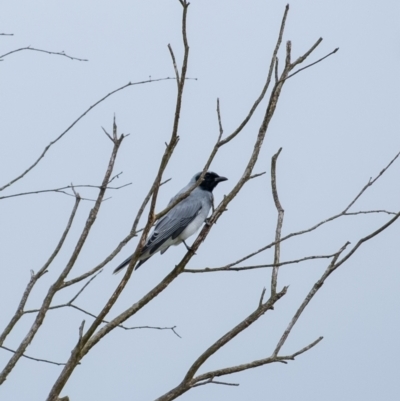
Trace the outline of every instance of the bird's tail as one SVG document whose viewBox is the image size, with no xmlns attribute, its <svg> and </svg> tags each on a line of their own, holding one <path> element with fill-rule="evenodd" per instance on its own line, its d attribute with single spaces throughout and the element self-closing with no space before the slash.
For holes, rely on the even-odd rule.
<svg viewBox="0 0 400 401">
<path fill-rule="evenodd" d="M 125 260 L 114 270 L 113 274 L 117 274 L 118 273 L 125 267 L 129 264 L 132 258 L 132 255 Z"/>
<path fill-rule="evenodd" d="M 129 265 L 130 262 L 132 258 L 132 255 L 125 260 L 114 270 L 113 274 L 115 274 L 119 273 L 122 269 Z M 135 266 L 134 270 L 138 269 L 142 264 L 146 262 L 149 258 L 145 258 L 147 259 L 140 260 L 138 264 Z"/>
</svg>

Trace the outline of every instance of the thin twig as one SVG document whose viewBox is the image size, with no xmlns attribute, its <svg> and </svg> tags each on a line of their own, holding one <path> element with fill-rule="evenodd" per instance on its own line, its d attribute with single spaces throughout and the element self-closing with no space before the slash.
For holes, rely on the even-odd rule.
<svg viewBox="0 0 400 401">
<path fill-rule="evenodd" d="M 179 89 L 179 87 L 180 79 L 178 70 L 174 53 L 172 48 L 170 44 L 168 44 L 168 48 L 172 59 L 174 69 L 177 83 Z"/>
<path fill-rule="evenodd" d="M 350 258 L 358 249 L 362 244 L 368 241 L 385 230 L 395 222 L 400 216 L 400 212 L 398 212 L 393 218 L 386 223 L 370 234 L 360 239 L 354 247 L 340 260 L 336 263 L 334 267 L 332 267 L 332 271 L 336 269 Z"/>
<path fill-rule="evenodd" d="M 116 179 L 117 179 L 123 174 L 122 170 L 120 173 L 116 174 L 112 177 L 111 177 L 109 182 L 107 183 L 109 184 Z"/>
<path fill-rule="evenodd" d="M 112 137 L 110 135 L 105 129 L 104 127 L 101 127 L 106 136 L 114 143 L 114 141 Z"/>
<path fill-rule="evenodd" d="M 365 211 L 351 212 L 346 212 L 345 215 L 347 216 L 363 214 L 377 214 L 381 213 L 391 215 L 395 215 L 398 213 L 385 210 L 369 210 Z"/>
<path fill-rule="evenodd" d="M 290 355 L 284 356 L 272 356 L 258 360 L 256 360 L 246 363 L 240 365 L 232 366 L 208 372 L 200 375 L 196 377 L 192 380 L 192 383 L 200 382 L 211 378 L 218 377 L 240 372 L 251 369 L 259 367 L 267 364 L 276 363 L 286 363 L 295 359 L 295 357 L 302 354 L 306 352 L 318 344 L 318 343 L 324 338 L 320 337 L 310 344 L 298 351 Z M 159 398 L 158 401 L 162 401 L 167 400 L 163 398 Z"/>
<path fill-rule="evenodd" d="M 72 189 L 72 185 L 68 185 L 70 186 L 66 186 L 58 188 L 41 190 L 31 191 L 14 194 L 9 195 L 0 197 L 0 200 L 10 198 L 21 196 L 31 195 L 35 194 L 52 193 L 50 192 L 58 193 L 62 193 L 71 196 L 75 196 L 75 195 L 65 192 L 66 189 Z M 101 189 L 101 187 L 100 186 L 92 185 L 74 185 L 75 188 L 84 188 Z M 106 186 L 106 189 L 111 190 L 117 190 L 121 189 L 130 185 L 132 185 L 132 182 L 119 186 L 116 187 Z M 81 200 L 89 200 L 89 199 L 81 197 Z"/>
<path fill-rule="evenodd" d="M 29 359 L 34 361 L 41 362 L 42 362 L 59 366 L 65 365 L 65 363 L 56 362 L 44 359 L 32 357 L 25 354 L 22 354 L 21 357 Z M 4 346 L 0 346 L 0 348 L 1 348 L 15 354 L 16 352 L 16 351 Z"/>
<path fill-rule="evenodd" d="M 266 268 L 270 268 L 276 266 L 280 267 L 287 265 L 300 263 L 304 261 L 312 260 L 325 259 L 329 259 L 333 257 L 336 253 L 335 254 L 323 255 L 316 255 L 308 256 L 298 259 L 283 262 L 268 264 L 254 265 L 250 266 L 230 267 L 225 267 L 227 266 L 213 268 L 195 269 L 186 269 L 182 272 L 187 273 L 198 273 L 219 272 L 217 271 L 224 272 L 237 272 L 257 269 Z"/>
<path fill-rule="evenodd" d="M 314 65 L 317 64 L 330 56 L 336 53 L 339 49 L 338 47 L 331 52 L 325 56 L 310 64 L 302 68 L 301 68 L 295 72 L 289 75 L 286 79 L 286 80 L 294 76 L 300 72 L 308 68 L 309 68 Z"/>
<path fill-rule="evenodd" d="M 165 327 L 145 325 L 141 326 L 127 326 L 120 324 L 116 327 L 123 329 L 127 331 L 145 329 L 157 330 L 162 331 L 169 330 L 173 332 L 177 337 L 182 338 L 176 330 L 176 326 Z M 73 299 L 66 303 L 52 306 L 48 310 L 53 310 L 65 308 L 69 307 L 95 319 L 98 317 L 94 314 L 72 303 L 77 297 Z M 40 309 L 32 309 L 24 312 L 26 314 L 36 313 L 40 311 Z M 103 318 L 102 323 L 107 324 L 110 322 Z"/>
<path fill-rule="evenodd" d="M 342 213 L 346 213 L 355 203 L 369 187 L 370 187 L 385 173 L 396 160 L 399 157 L 400 153 L 399 151 L 388 164 L 387 166 L 383 168 L 380 172 L 374 179 L 370 178 L 368 182 L 361 190 L 358 194 L 347 207 L 346 207 Z"/>
<path fill-rule="evenodd" d="M 231 383 L 227 382 L 215 381 L 211 378 L 206 381 L 199 383 L 197 383 L 191 386 L 192 388 L 208 384 L 217 384 L 231 386 L 239 386 L 239 383 Z"/>
<path fill-rule="evenodd" d="M 218 97 L 217 100 L 217 114 L 219 129 L 219 134 L 218 141 L 219 143 L 221 139 L 223 134 L 223 128 L 221 119 L 220 106 L 220 102 Z"/>
<path fill-rule="evenodd" d="M 322 41 L 324 39 L 320 38 L 310 47 L 310 49 L 297 59 L 297 60 L 290 64 L 290 70 L 291 70 L 296 66 L 299 64 L 303 63 L 311 54 L 319 45 Z M 290 42 L 288 42 L 289 48 L 290 46 Z M 284 78 L 287 79 L 287 77 Z"/>
<path fill-rule="evenodd" d="M 257 178 L 264 175 L 265 174 L 266 174 L 265 170 L 264 172 L 253 174 L 252 175 L 248 177 L 248 181 L 253 179 L 256 178 Z"/>
<path fill-rule="evenodd" d="M 296 356 L 300 355 L 306 352 L 312 348 L 316 345 L 321 341 L 323 340 L 323 337 L 321 336 L 313 342 L 307 346 L 296 352 L 289 357 L 286 358 L 288 359 L 292 359 L 294 360 Z"/>
<path fill-rule="evenodd" d="M 39 49 L 28 46 L 28 47 L 21 48 L 11 51 L 0 56 L 0 59 L 4 59 L 3 58 L 14 53 L 26 50 L 36 51 L 37 52 L 41 52 L 52 55 L 56 55 L 63 56 L 72 60 L 83 61 L 88 61 L 87 59 L 83 59 L 74 57 L 67 55 L 64 51 L 58 52 L 53 52 L 41 49 Z"/>
</svg>

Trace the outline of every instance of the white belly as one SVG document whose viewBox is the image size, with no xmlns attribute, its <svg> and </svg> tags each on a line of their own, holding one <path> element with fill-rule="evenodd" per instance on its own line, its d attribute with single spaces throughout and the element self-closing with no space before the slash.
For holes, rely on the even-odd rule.
<svg viewBox="0 0 400 401">
<path fill-rule="evenodd" d="M 180 235 L 177 239 L 179 239 L 179 243 L 185 240 L 197 232 L 204 222 L 206 217 L 204 217 L 204 213 L 200 213 L 200 214 L 196 216 L 194 220 L 190 223 Z"/>
</svg>

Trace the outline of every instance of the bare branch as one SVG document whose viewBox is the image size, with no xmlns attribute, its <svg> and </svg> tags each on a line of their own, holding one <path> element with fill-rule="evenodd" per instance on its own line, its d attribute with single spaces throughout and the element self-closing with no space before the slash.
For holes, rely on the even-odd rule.
<svg viewBox="0 0 400 401">
<path fill-rule="evenodd" d="M 240 133 L 250 120 L 258 106 L 263 99 L 269 87 L 274 68 L 274 64 L 281 44 L 286 21 L 289 10 L 289 5 L 286 5 L 283 17 L 281 22 L 280 29 L 274 51 L 271 60 L 266 82 L 262 90 L 260 96 L 256 100 L 251 108 L 249 112 L 237 129 L 230 135 L 226 138 L 220 142 L 220 147 L 221 146 L 230 141 Z"/>
<path fill-rule="evenodd" d="M 350 212 L 346 212 L 345 215 L 347 216 L 363 214 L 379 214 L 381 213 L 391 215 L 395 215 L 398 213 L 385 210 L 370 210 L 366 211 Z"/>
<path fill-rule="evenodd" d="M 255 174 L 251 174 L 253 175 L 249 176 L 248 181 L 253 179 L 256 178 L 257 178 L 264 175 L 265 174 L 266 174 L 265 170 L 264 172 Z"/>
<path fill-rule="evenodd" d="M 261 294 L 258 307 L 261 307 L 264 301 L 264 297 L 266 290 L 266 288 L 264 287 Z"/>
<path fill-rule="evenodd" d="M 100 270 L 100 271 L 88 280 L 84 285 L 77 293 L 69 302 L 69 304 L 72 304 L 82 293 L 91 283 L 101 272 L 102 274 L 102 270 Z"/>
<path fill-rule="evenodd" d="M 383 213 L 396 215 L 396 213 L 381 210 L 349 213 L 348 211 L 368 188 L 374 184 L 389 168 L 399 156 L 400 152 L 398 152 L 395 156 L 383 170 L 373 179 L 371 178 L 365 186 L 361 190 L 356 196 L 342 212 L 323 220 L 307 229 L 301 230 L 287 235 L 281 238 L 280 243 L 290 238 L 314 231 L 321 226 L 327 223 L 337 219 L 343 216 L 346 216 L 371 213 Z M 227 270 L 232 267 L 268 249 L 274 246 L 276 243 L 275 241 L 241 258 L 234 262 L 230 263 L 220 270 Z"/>
<path fill-rule="evenodd" d="M 350 203 L 344 210 L 342 213 L 346 213 L 355 203 L 363 194 L 366 190 L 370 187 L 385 173 L 396 160 L 399 156 L 400 152 L 398 152 L 385 168 L 383 168 L 380 172 L 373 180 L 371 177 L 367 184 L 363 187 L 356 197 Z"/>
<path fill-rule="evenodd" d="M 34 361 L 41 362 L 42 362 L 59 366 L 65 365 L 65 363 L 56 362 L 44 359 L 32 357 L 24 354 L 22 354 L 21 357 L 29 359 Z M 1 348 L 15 354 L 17 352 L 5 346 L 0 346 L 0 348 Z"/>
<path fill-rule="evenodd" d="M 277 56 L 275 59 L 275 84 L 277 84 L 279 77 L 278 79 L 279 73 L 279 60 Z"/>
<path fill-rule="evenodd" d="M 136 226 L 143 211 L 146 204 L 151 200 L 148 220 L 138 245 L 134 253 L 124 276 L 114 292 L 95 320 L 88 329 L 84 335 L 81 342 L 76 345 L 72 352 L 67 364 L 56 381 L 49 394 L 47 400 L 52 401 L 58 396 L 79 361 L 86 353 L 98 340 L 93 341 L 92 336 L 96 338 L 102 330 L 101 329 L 93 336 L 96 330 L 112 307 L 125 287 L 132 273 L 139 254 L 143 247 L 148 234 L 155 220 L 155 208 L 159 189 L 163 173 L 178 142 L 179 138 L 177 134 L 179 123 L 183 92 L 186 76 L 188 62 L 189 48 L 187 40 L 186 26 L 188 3 L 183 2 L 182 25 L 182 34 L 184 45 L 184 55 L 178 88 L 174 122 L 171 137 L 160 163 L 159 169 L 153 184 L 140 209 L 135 219 L 133 231 L 136 231 Z M 111 323 L 105 326 L 106 327 L 111 327 Z"/>
<path fill-rule="evenodd" d="M 296 356 L 301 355 L 315 346 L 324 338 L 320 337 L 310 344 L 298 351 L 290 355 L 286 356 L 270 356 L 270 357 L 252 361 L 248 363 L 243 364 L 220 369 L 202 374 L 196 377 L 192 381 L 192 383 L 196 383 L 200 381 L 206 380 L 210 378 L 218 377 L 240 372 L 262 366 L 267 364 L 279 362 L 285 364 L 289 361 L 294 360 Z"/>
<path fill-rule="evenodd" d="M 323 284 L 325 280 L 330 274 L 331 269 L 333 268 L 340 255 L 346 248 L 350 244 L 347 242 L 336 254 L 320 279 L 315 283 L 310 291 L 294 315 L 288 326 L 284 332 L 277 345 L 273 353 L 273 356 L 277 356 L 282 347 L 286 341 L 292 329 L 297 322 L 300 316 L 306 307 L 317 292 Z"/>
<path fill-rule="evenodd" d="M 385 230 L 397 220 L 400 216 L 400 212 L 389 221 L 370 234 L 360 239 L 354 247 L 343 258 L 338 261 L 339 257 L 350 243 L 348 242 L 338 251 L 321 277 L 313 286 L 296 312 L 288 326 L 284 332 L 275 349 L 273 355 L 277 356 L 280 350 L 286 341 L 292 329 L 297 322 L 300 316 L 311 300 L 324 283 L 327 278 L 340 266 L 348 260 L 357 250 L 363 243 L 368 241 Z"/>
<path fill-rule="evenodd" d="M 217 384 L 231 386 L 239 386 L 239 383 L 232 383 L 226 382 L 216 381 L 211 378 L 206 381 L 199 383 L 197 383 L 191 386 L 192 388 L 208 384 Z"/>
<path fill-rule="evenodd" d="M 286 358 L 289 359 L 295 359 L 295 357 L 302 354 L 306 352 L 312 348 L 316 345 L 321 341 L 322 341 L 323 337 L 321 335 L 319 338 L 307 346 L 296 352 L 289 357 Z"/>
<path fill-rule="evenodd" d="M 276 266 L 280 267 L 281 266 L 300 263 L 309 260 L 328 259 L 332 258 L 336 253 L 332 254 L 326 255 L 316 255 L 308 256 L 298 259 L 283 262 L 268 264 L 255 265 L 251 266 L 229 267 L 226 266 L 214 268 L 194 269 L 184 269 L 182 273 L 208 273 L 220 271 L 223 272 L 237 272 L 257 269 L 264 268 L 268 268 Z"/>
<path fill-rule="evenodd" d="M 65 194 L 71 196 L 75 196 L 64 191 L 67 189 L 72 189 L 73 187 L 78 188 L 86 188 L 101 189 L 101 187 L 99 186 L 87 184 L 83 184 L 81 185 L 70 185 L 62 187 L 50 189 L 31 191 L 14 194 L 9 195 L 0 197 L 0 200 L 10 198 L 21 196 L 31 195 L 36 194 L 50 193 L 52 192 Z M 107 190 L 118 190 L 133 184 L 131 183 L 124 184 L 120 186 L 115 187 L 109 186 L 106 187 Z M 85 198 L 81 197 L 80 200 L 92 200 Z"/>
<path fill-rule="evenodd" d="M 85 320 L 83 320 L 79 328 L 79 342 L 81 342 L 82 341 L 83 333 L 85 322 Z"/>
<path fill-rule="evenodd" d="M 296 66 L 299 64 L 303 63 L 311 54 L 319 45 L 322 41 L 324 39 L 320 38 L 319 38 L 309 50 L 301 56 L 294 62 L 290 64 L 290 70 L 291 70 Z M 287 79 L 287 78 L 288 77 L 284 78 Z"/>
<path fill-rule="evenodd" d="M 14 34 L 2 33 L 0 33 L 0 36 L 14 36 Z"/>
<path fill-rule="evenodd" d="M 338 47 L 331 52 L 325 56 L 310 64 L 302 68 L 301 68 L 297 71 L 292 74 L 291 74 L 285 79 L 288 79 L 294 76 L 300 72 L 312 66 L 317 64 L 330 56 L 336 53 L 339 49 Z"/>
<path fill-rule="evenodd" d="M 168 44 L 168 48 L 172 59 L 174 69 L 177 83 L 179 89 L 180 78 L 179 75 L 178 69 L 176 63 L 175 56 L 173 52 L 173 50 L 170 44 Z"/>
<path fill-rule="evenodd" d="M 370 234 L 360 239 L 354 247 L 339 261 L 333 266 L 331 270 L 332 270 L 329 274 L 332 272 L 349 259 L 358 249 L 363 243 L 368 241 L 385 230 L 395 222 L 400 216 L 400 212 L 398 212 L 393 218 L 376 230 Z"/>
<path fill-rule="evenodd" d="M 104 127 L 101 127 L 106 136 L 111 140 L 111 142 L 115 143 L 114 142 L 114 141 L 112 137 L 108 133 L 105 129 Z"/>
<path fill-rule="evenodd" d="M 220 102 L 218 97 L 217 99 L 217 113 L 219 129 L 219 132 L 218 143 L 221 139 L 223 134 L 223 130 L 221 118 L 220 107 Z"/>
<path fill-rule="evenodd" d="M 107 183 L 109 184 L 116 179 L 120 179 L 118 178 L 123 174 L 122 170 L 120 173 L 116 174 L 112 177 L 111 177 L 109 182 Z"/>
<path fill-rule="evenodd" d="M 182 382 L 176 387 L 157 399 L 157 401 L 168 401 L 176 398 L 187 391 L 196 384 L 205 380 L 210 379 L 212 380 L 216 375 L 201 375 L 198 377 L 194 378 L 194 376 L 200 367 L 215 353 L 239 334 L 255 322 L 269 310 L 273 309 L 274 304 L 282 297 L 286 294 L 287 287 L 284 287 L 282 291 L 278 293 L 272 294 L 270 298 L 264 303 L 259 304 L 256 310 L 243 320 L 236 326 L 219 339 L 200 355 L 188 370 Z"/>
<path fill-rule="evenodd" d="M 94 314 L 72 303 L 76 300 L 76 299 L 82 292 L 87 286 L 95 277 L 92 277 L 90 281 L 89 281 L 85 285 L 69 302 L 62 304 L 56 305 L 49 307 L 49 310 L 54 310 L 69 307 L 78 311 L 95 319 L 98 317 Z M 171 330 L 177 337 L 182 338 L 176 330 L 176 326 L 163 327 L 159 326 L 151 326 L 147 325 L 141 326 L 126 326 L 120 323 L 117 327 L 128 331 L 132 330 L 149 329 L 162 331 L 167 330 Z M 33 309 L 25 311 L 24 310 L 24 314 L 36 313 L 40 311 L 40 309 Z M 104 319 L 103 318 L 102 323 L 108 324 L 110 322 Z"/>
<path fill-rule="evenodd" d="M 11 51 L 0 56 L 0 59 L 2 59 L 9 55 L 10 55 L 14 53 L 26 50 L 36 51 L 37 52 L 41 52 L 52 55 L 56 55 L 63 56 L 72 60 L 83 61 L 89 61 L 86 59 L 82 59 L 74 57 L 67 55 L 64 51 L 58 52 L 53 52 L 41 49 L 39 49 L 28 46 L 28 47 L 21 48 Z"/>
<path fill-rule="evenodd" d="M 279 269 L 278 265 L 280 261 L 280 247 L 281 233 L 284 215 L 284 210 L 281 205 L 278 194 L 276 182 L 276 163 L 282 148 L 280 148 L 276 154 L 272 157 L 271 162 L 271 184 L 273 197 L 276 208 L 278 212 L 277 225 L 276 224 L 275 239 L 274 266 L 271 277 L 271 294 L 275 294 L 277 285 L 278 269 Z"/>
<path fill-rule="evenodd" d="M 152 83 L 169 80 L 173 80 L 176 78 L 165 77 L 167 78 L 163 78 L 152 80 L 147 80 L 136 82 L 130 82 L 112 91 L 97 101 L 91 106 L 82 114 L 66 129 L 57 137 L 46 146 L 40 155 L 33 164 L 28 167 L 25 171 L 15 178 L 6 184 L 0 187 L 0 191 L 1 191 L 10 186 L 22 178 L 32 170 L 44 157 L 49 149 L 63 137 L 67 133 L 84 117 L 94 108 L 111 96 L 118 92 L 123 90 L 129 87 L 134 86 L 145 84 Z"/>
<path fill-rule="evenodd" d="M 282 297 L 287 293 L 287 287 L 284 287 L 281 292 L 273 294 L 265 303 L 259 304 L 256 310 L 232 329 L 223 336 L 212 345 L 204 352 L 197 359 L 192 365 L 187 372 L 183 381 L 188 381 L 192 379 L 194 375 L 207 359 L 211 356 L 235 337 L 248 327 L 259 319 L 263 315 L 269 310 L 273 309 L 274 304 Z"/>
</svg>

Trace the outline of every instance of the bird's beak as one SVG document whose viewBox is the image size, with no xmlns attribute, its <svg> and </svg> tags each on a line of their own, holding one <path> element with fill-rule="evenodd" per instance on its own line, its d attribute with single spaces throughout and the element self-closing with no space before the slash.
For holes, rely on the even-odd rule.
<svg viewBox="0 0 400 401">
<path fill-rule="evenodd" d="M 218 176 L 220 177 L 216 177 L 214 181 L 217 183 L 228 180 L 226 177 Z"/>
</svg>

